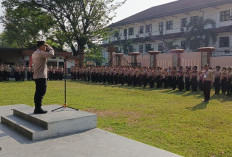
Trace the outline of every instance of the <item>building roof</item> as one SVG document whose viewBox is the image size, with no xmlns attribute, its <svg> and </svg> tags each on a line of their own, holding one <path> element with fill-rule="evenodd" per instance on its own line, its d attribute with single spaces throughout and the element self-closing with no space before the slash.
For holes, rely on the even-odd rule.
<svg viewBox="0 0 232 157">
<path fill-rule="evenodd" d="M 158 6 L 152 7 L 148 9 L 131 16 L 115 23 L 112 24 L 108 27 L 115 27 L 128 24 L 139 22 L 146 21 L 157 18 L 161 18 L 163 17 L 172 15 L 182 13 L 204 8 L 213 7 L 224 4 L 232 2 L 232 0 L 180 0 Z"/>
</svg>

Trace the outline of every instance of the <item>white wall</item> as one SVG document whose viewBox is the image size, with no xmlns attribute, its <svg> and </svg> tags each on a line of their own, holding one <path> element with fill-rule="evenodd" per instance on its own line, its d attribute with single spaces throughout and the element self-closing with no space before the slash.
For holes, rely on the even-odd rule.
<svg viewBox="0 0 232 157">
<path fill-rule="evenodd" d="M 231 16 L 232 14 L 232 4 L 224 4 L 226 5 L 222 5 L 214 7 L 202 9 L 197 10 L 189 12 L 178 14 L 173 15 L 162 18 L 158 18 L 143 22 L 130 24 L 121 26 L 115 27 L 115 30 L 119 30 L 122 35 L 121 39 L 124 39 L 123 33 L 124 29 L 128 29 L 128 35 L 129 33 L 129 28 L 134 27 L 134 35 L 130 36 L 128 36 L 128 39 L 132 39 L 136 38 L 137 33 L 138 34 L 140 26 L 144 26 L 144 32 L 143 34 L 139 34 L 139 37 L 146 37 L 147 35 L 145 29 L 146 29 L 146 25 L 151 24 L 152 24 L 152 36 L 157 35 L 159 35 L 159 24 L 160 22 L 164 22 L 164 34 L 169 34 L 181 32 L 180 27 L 181 29 L 181 19 L 184 18 L 188 18 L 188 22 L 190 21 L 190 17 L 193 16 L 201 16 L 205 17 L 205 19 L 209 18 L 214 20 L 216 23 L 216 27 L 218 28 L 226 26 L 232 25 L 232 21 L 221 22 L 220 19 L 220 12 L 223 11 L 227 10 L 231 10 Z M 132 45 L 136 48 L 136 51 L 139 51 L 139 45 L 143 44 L 145 50 L 145 44 L 152 44 L 152 47 L 154 47 L 154 50 L 158 50 L 158 43 L 162 42 L 161 38 L 160 40 L 154 41 L 152 42 L 136 43 Z M 232 49 L 232 33 L 221 33 L 218 35 L 218 39 L 216 44 L 210 44 L 210 46 L 214 46 L 219 49 L 219 37 L 227 35 L 231 36 L 230 37 L 230 49 Z M 166 30 L 166 21 L 170 21 L 173 20 L 173 30 Z M 177 38 L 175 39 L 170 39 L 170 41 L 176 41 L 176 44 L 180 45 L 182 40 L 186 40 L 183 38 Z M 111 42 L 112 41 L 116 40 L 113 38 L 111 38 Z M 221 52 L 221 49 L 216 50 Z M 107 43 L 106 41 L 103 43 Z"/>
</svg>

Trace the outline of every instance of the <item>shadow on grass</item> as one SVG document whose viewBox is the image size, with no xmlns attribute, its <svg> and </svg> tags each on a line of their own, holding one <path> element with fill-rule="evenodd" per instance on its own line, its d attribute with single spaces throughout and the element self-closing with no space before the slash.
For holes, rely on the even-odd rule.
<svg viewBox="0 0 232 157">
<path fill-rule="evenodd" d="M 123 85 L 119 84 L 115 85 L 116 84 L 112 84 L 104 83 L 106 84 L 100 83 L 91 82 L 79 81 L 68 81 L 70 82 L 74 82 L 86 85 L 97 86 L 111 87 L 115 88 L 119 88 L 132 90 L 136 90 L 147 91 L 159 90 L 162 88 L 158 89 L 154 88 L 149 88 L 149 87 L 148 85 L 145 89 L 142 85 L 141 87 L 137 86 L 133 87 L 135 86 L 128 86 L 127 84 Z"/>
<path fill-rule="evenodd" d="M 193 111 L 202 110 L 206 109 L 209 102 L 203 102 L 201 103 L 200 103 L 193 107 L 186 107 L 186 109 Z"/>
</svg>

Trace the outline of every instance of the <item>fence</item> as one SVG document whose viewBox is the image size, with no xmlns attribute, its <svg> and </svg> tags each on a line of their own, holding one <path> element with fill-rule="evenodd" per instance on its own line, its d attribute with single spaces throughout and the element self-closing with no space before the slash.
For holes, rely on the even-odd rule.
<svg viewBox="0 0 232 157">
<path fill-rule="evenodd" d="M 193 52 L 189 53 L 184 53 L 180 54 L 180 65 L 184 67 L 187 66 L 196 66 L 200 67 L 205 65 L 201 65 L 206 63 L 203 61 L 205 60 L 205 56 L 200 52 Z M 160 67 L 166 68 L 170 66 L 177 66 L 177 54 L 168 53 L 166 54 L 158 54 L 156 58 L 158 60 L 157 61 L 156 65 Z M 218 65 L 222 67 L 225 67 L 232 66 L 232 56 L 224 56 L 220 57 L 210 57 L 210 63 L 212 67 L 214 67 Z M 137 65 L 141 65 L 143 67 L 149 67 L 151 64 L 151 60 L 150 55 L 140 55 L 138 56 L 137 57 Z M 123 66 L 127 66 L 134 65 L 134 63 L 132 61 L 131 56 L 128 56 L 124 55 L 123 57 L 122 55 L 121 65 Z M 116 60 L 114 56 L 114 60 L 113 62 L 115 66 L 116 64 Z"/>
</svg>

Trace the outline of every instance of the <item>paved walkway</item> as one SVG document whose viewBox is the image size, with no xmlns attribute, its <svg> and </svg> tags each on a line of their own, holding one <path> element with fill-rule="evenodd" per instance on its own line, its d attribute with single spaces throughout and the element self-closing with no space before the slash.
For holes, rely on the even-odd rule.
<svg viewBox="0 0 232 157">
<path fill-rule="evenodd" d="M 83 133 L 73 134 L 66 136 L 39 141 L 34 142 L 27 139 L 22 136 L 14 131 L 0 124 L 0 156 L 3 157 L 177 157 L 178 155 L 138 142 L 133 140 L 128 139 L 124 137 L 116 135 L 100 129 L 94 129 Z M 19 107 L 17 104 L 13 106 L 6 106 L 0 107 L 0 116 L 11 115 L 12 113 L 11 109 Z"/>
</svg>

